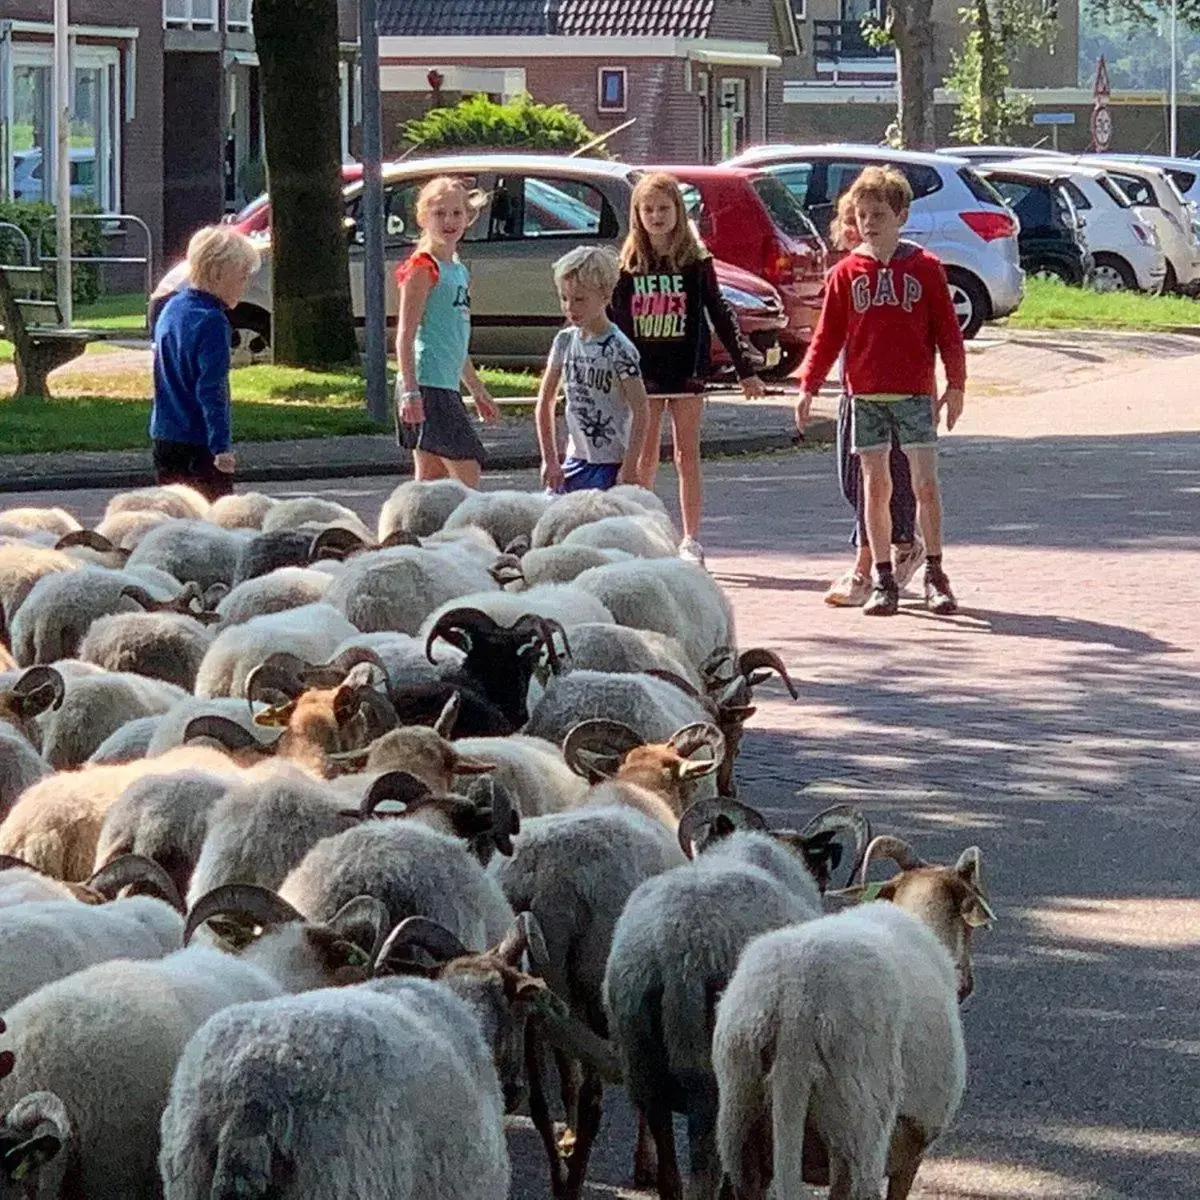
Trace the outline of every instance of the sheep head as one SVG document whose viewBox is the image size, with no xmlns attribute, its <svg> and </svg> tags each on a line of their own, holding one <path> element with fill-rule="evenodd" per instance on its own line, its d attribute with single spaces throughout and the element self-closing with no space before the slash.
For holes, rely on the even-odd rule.
<svg viewBox="0 0 1200 1200">
<path fill-rule="evenodd" d="M 971 939 L 975 929 L 990 927 L 996 916 L 988 900 L 983 882 L 981 850 L 974 846 L 964 850 L 953 867 L 927 863 L 919 857 L 908 843 L 896 837 L 883 835 L 872 839 L 864 857 L 860 884 L 833 895 L 858 902 L 882 900 L 894 903 L 926 922 L 954 959 L 959 1002 L 971 994 L 974 984 L 971 956 Z M 871 864 L 876 858 L 889 858 L 900 867 L 900 872 L 886 882 L 866 883 Z"/>
<path fill-rule="evenodd" d="M 128 889 L 128 894 L 154 895 L 182 913 L 186 911 L 182 897 L 174 880 L 159 863 L 145 856 L 131 853 L 116 857 L 96 871 L 86 882 L 86 886 L 105 900 L 112 901 Z"/>
<path fill-rule="evenodd" d="M 70 532 L 58 539 L 54 546 L 54 550 L 65 551 L 73 549 L 85 549 L 93 552 L 92 556 L 78 556 L 111 568 L 121 568 L 126 564 L 132 553 L 129 549 L 117 546 L 108 538 L 92 530 L 81 529 Z"/>
<path fill-rule="evenodd" d="M 120 596 L 132 599 L 148 612 L 167 612 L 189 617 L 204 625 L 213 625 L 220 622 L 221 617 L 214 609 L 228 591 L 227 585 L 216 583 L 204 592 L 195 581 L 186 584 L 177 596 L 170 600 L 160 601 L 154 598 L 147 589 L 134 585 L 124 586 Z"/>
<path fill-rule="evenodd" d="M 316 534 L 309 547 L 307 560 L 311 563 L 323 560 L 343 560 L 364 551 L 402 546 L 420 546 L 421 542 L 417 537 L 401 529 L 396 530 L 380 543 L 373 545 L 365 541 L 355 531 L 339 526 L 331 526 Z"/>
<path fill-rule="evenodd" d="M 46 1194 L 62 1195 L 72 1155 L 64 1152 L 74 1140 L 74 1129 L 65 1105 L 58 1095 L 49 1091 L 36 1091 L 23 1096 L 0 1121 L 0 1185 L 9 1184 L 23 1195 Z M 0 1078 L 12 1071 L 13 1057 L 10 1051 L 0 1056 Z"/>
<path fill-rule="evenodd" d="M 51 709 L 56 710 L 61 707 L 65 697 L 65 682 L 62 676 L 56 669 L 46 666 L 35 666 L 25 671 L 11 686 L 7 691 L 0 691 L 0 722 L 8 722 L 14 729 L 33 744 L 31 721 L 39 715 Z"/>
</svg>

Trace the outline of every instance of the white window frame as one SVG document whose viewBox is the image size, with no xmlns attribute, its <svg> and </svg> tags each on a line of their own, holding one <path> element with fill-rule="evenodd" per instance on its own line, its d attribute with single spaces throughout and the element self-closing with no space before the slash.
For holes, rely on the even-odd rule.
<svg viewBox="0 0 1200 1200">
<path fill-rule="evenodd" d="M 171 15 L 168 11 L 169 0 L 163 0 L 163 25 L 164 29 L 213 30 L 217 29 L 219 0 L 211 0 L 212 16 L 197 16 L 196 12 L 199 0 L 176 0 L 176 4 L 181 4 L 184 11 L 183 16 Z"/>
<path fill-rule="evenodd" d="M 600 66 L 597 71 L 597 111 L 603 113 L 621 114 L 628 111 L 628 68 L 624 66 Z M 618 74 L 622 81 L 622 103 L 618 105 L 608 105 L 604 103 L 604 82 L 605 76 L 611 74 Z"/>
<path fill-rule="evenodd" d="M 102 212 L 120 213 L 123 190 L 121 138 L 124 109 L 121 81 L 121 50 L 116 46 L 82 45 L 72 41 L 71 69 L 100 70 L 100 91 L 97 101 L 99 117 L 96 172 L 99 181 L 98 206 Z M 14 41 L 7 56 L 8 76 L 0 81 L 7 98 L 5 112 L 12 113 L 13 75 L 17 67 L 39 67 L 53 71 L 53 48 L 46 43 L 26 43 Z M 52 152 L 43 166 L 50 188 L 54 187 L 56 157 Z M 52 124 L 49 134 L 50 151 L 56 146 L 57 131 Z M 52 105 L 52 123 L 58 119 Z"/>
<path fill-rule="evenodd" d="M 224 0 L 224 20 L 226 32 L 252 32 L 253 27 L 252 20 L 253 15 L 252 8 L 252 0 Z M 231 15 L 235 3 L 244 5 L 245 19 L 235 18 Z"/>
<path fill-rule="evenodd" d="M 806 21 L 808 16 L 807 9 L 807 0 L 792 0 L 792 6 L 794 17 L 797 22 L 801 22 Z"/>
</svg>

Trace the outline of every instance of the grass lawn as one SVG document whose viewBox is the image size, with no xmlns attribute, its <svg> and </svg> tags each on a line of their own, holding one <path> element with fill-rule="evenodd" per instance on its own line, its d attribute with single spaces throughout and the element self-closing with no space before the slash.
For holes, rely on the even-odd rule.
<svg viewBox="0 0 1200 1200">
<path fill-rule="evenodd" d="M 1187 297 L 1173 295 L 1153 296 L 1130 292 L 1099 293 L 1084 289 L 1067 286 L 1058 281 L 1032 277 L 1026 279 L 1026 295 L 1018 311 L 1002 323 L 1011 328 L 1069 329 L 1090 328 L 1137 330 L 1150 330 L 1181 326 L 1200 326 L 1200 302 Z"/>
<path fill-rule="evenodd" d="M 19 453 L 137 449 L 147 446 L 150 382 L 143 370 L 109 371 L 98 361 L 94 371 L 70 375 L 71 395 L 56 395 L 47 403 L 28 400 L 0 400 L 0 453 Z M 374 425 L 365 412 L 365 384 L 359 372 L 318 372 L 264 365 L 237 369 L 232 376 L 235 438 L 242 442 L 374 433 L 391 427 Z M 529 396 L 536 390 L 537 378 L 521 372 L 483 371 L 485 381 L 495 396 Z M 504 419 L 529 420 L 530 407 L 504 408 Z"/>
</svg>

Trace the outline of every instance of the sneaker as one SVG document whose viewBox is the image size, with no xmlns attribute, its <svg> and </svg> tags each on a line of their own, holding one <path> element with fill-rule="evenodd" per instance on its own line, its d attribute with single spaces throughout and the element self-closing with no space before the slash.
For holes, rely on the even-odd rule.
<svg viewBox="0 0 1200 1200">
<path fill-rule="evenodd" d="M 681 560 L 703 567 L 705 563 L 705 559 L 703 547 L 694 537 L 684 537 L 679 546 L 678 555 Z"/>
<path fill-rule="evenodd" d="M 925 558 L 925 546 L 918 533 L 912 542 L 905 547 L 893 547 L 893 571 L 897 586 L 902 592 L 911 581 Z"/>
<path fill-rule="evenodd" d="M 943 570 L 927 566 L 924 578 L 925 603 L 929 610 L 939 615 L 949 615 L 955 613 L 959 607 L 953 594 L 948 578 Z"/>
<path fill-rule="evenodd" d="M 899 589 L 892 580 L 887 583 L 875 582 L 869 597 L 863 607 L 863 614 L 869 616 L 889 616 L 897 614 L 899 607 Z"/>
<path fill-rule="evenodd" d="M 871 583 L 868 577 L 850 568 L 829 587 L 824 597 L 825 604 L 836 607 L 860 607 L 864 604 L 871 592 Z"/>
</svg>

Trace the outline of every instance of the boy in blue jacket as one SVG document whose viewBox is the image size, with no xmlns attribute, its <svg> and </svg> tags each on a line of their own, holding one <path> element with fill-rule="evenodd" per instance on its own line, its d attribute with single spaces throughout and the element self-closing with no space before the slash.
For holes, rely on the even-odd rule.
<svg viewBox="0 0 1200 1200">
<path fill-rule="evenodd" d="M 156 476 L 159 484 L 182 483 L 194 488 L 211 501 L 231 493 L 235 458 L 231 451 L 231 412 L 229 382 L 232 331 L 227 312 L 240 304 L 250 278 L 259 267 L 259 253 L 248 238 L 225 225 L 200 229 L 190 240 L 187 256 L 190 283 L 166 303 L 154 328 L 154 397 L 150 425 Z"/>
</svg>

